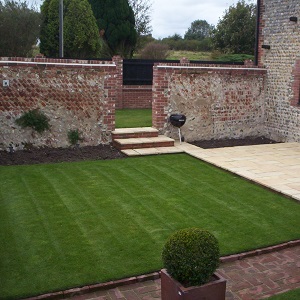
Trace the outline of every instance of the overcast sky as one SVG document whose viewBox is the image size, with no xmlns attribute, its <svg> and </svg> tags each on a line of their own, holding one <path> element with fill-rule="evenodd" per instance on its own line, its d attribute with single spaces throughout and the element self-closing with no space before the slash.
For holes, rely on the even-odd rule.
<svg viewBox="0 0 300 300">
<path fill-rule="evenodd" d="M 198 20 L 205 20 L 210 24 L 217 25 L 218 21 L 223 15 L 226 9 L 233 4 L 237 4 L 238 0 L 149 0 L 152 4 L 151 22 L 152 28 L 152 35 L 156 38 L 162 38 L 174 35 L 175 33 L 179 34 L 183 37 L 193 21 Z M 28 0 L 29 3 L 35 3 L 38 7 L 44 0 Z M 256 3 L 256 0 L 246 0 L 246 2 Z"/>
<path fill-rule="evenodd" d="M 223 15 L 225 11 L 230 6 L 238 2 L 238 0 L 152 0 L 153 5 L 152 20 L 152 35 L 156 38 L 163 38 L 177 33 L 183 36 L 190 26 L 193 21 L 198 20 L 205 20 L 210 24 L 217 25 L 218 21 Z M 256 0 L 245 0 L 251 3 L 256 3 Z"/>
</svg>

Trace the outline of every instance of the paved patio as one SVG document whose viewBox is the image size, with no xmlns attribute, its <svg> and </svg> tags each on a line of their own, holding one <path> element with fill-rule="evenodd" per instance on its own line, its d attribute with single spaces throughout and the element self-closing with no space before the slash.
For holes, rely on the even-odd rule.
<svg viewBox="0 0 300 300">
<path fill-rule="evenodd" d="M 286 143 L 245 146 L 232 147 L 209 149 L 203 149 L 187 143 L 176 143 L 175 147 L 195 157 L 241 176 L 262 185 L 293 198 L 300 201 L 300 143 Z"/>
</svg>

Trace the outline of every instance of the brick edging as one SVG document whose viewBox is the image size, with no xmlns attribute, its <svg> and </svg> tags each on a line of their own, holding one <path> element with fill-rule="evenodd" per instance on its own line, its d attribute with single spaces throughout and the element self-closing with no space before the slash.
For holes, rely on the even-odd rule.
<svg viewBox="0 0 300 300">
<path fill-rule="evenodd" d="M 266 254 L 277 251 L 300 245 L 300 239 L 296 240 L 295 240 L 287 242 L 272 246 L 258 249 L 241 253 L 222 257 L 220 258 L 220 262 L 223 263 L 231 262 L 244 259 L 245 258 Z"/>
<path fill-rule="evenodd" d="M 102 290 L 106 290 L 121 286 L 128 285 L 145 281 L 159 279 L 160 277 L 160 271 L 138 276 L 135 276 L 114 281 L 84 286 L 84 287 L 75 288 L 57 292 L 50 293 L 28 298 L 25 300 L 41 300 L 45 299 L 49 300 L 58 299 L 62 299 L 94 292 Z M 231 262 L 244 259 L 246 258 L 260 255 L 274 252 L 300 245 L 300 239 L 291 241 L 268 247 L 241 253 L 227 256 L 220 257 L 220 262 L 223 263 Z"/>
</svg>

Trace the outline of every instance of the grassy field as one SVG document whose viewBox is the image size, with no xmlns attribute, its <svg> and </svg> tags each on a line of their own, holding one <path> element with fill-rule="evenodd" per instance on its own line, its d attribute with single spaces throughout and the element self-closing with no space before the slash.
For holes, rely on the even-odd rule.
<svg viewBox="0 0 300 300">
<path fill-rule="evenodd" d="M 152 110 L 150 109 L 119 109 L 121 110 L 116 110 L 115 119 L 116 117 L 116 128 L 122 128 L 141 127 L 151 127 L 152 125 Z"/>
<path fill-rule="evenodd" d="M 179 51 L 171 50 L 173 51 L 169 51 L 169 55 L 168 55 L 167 59 L 172 60 L 179 60 L 184 57 L 188 58 L 190 60 L 211 60 L 211 52 L 202 52 L 184 51 Z"/>
<path fill-rule="evenodd" d="M 0 253 L 1 257 L 0 288 L 1 299 L 17 298 L 140 274 L 158 270 L 162 267 L 161 258 L 162 248 L 168 236 L 176 230 L 194 226 L 210 230 L 218 238 L 222 255 L 239 252 L 299 238 L 300 212 L 299 204 L 216 168 L 184 154 L 142 157 L 107 161 L 91 161 L 42 165 L 0 167 Z"/>
</svg>

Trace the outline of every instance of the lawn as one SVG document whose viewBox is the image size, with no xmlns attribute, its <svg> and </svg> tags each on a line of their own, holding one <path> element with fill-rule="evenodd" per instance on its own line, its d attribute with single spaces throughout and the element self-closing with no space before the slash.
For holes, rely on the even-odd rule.
<svg viewBox="0 0 300 300">
<path fill-rule="evenodd" d="M 17 298 L 140 274 L 161 269 L 161 250 L 168 236 L 176 230 L 194 226 L 210 230 L 219 240 L 222 255 L 239 252 L 299 238 L 300 212 L 299 204 L 210 165 L 184 154 L 142 157 L 105 161 L 90 161 L 41 165 L 0 167 L 0 253 L 1 257 L 0 288 L 1 299 Z"/>
<path fill-rule="evenodd" d="M 152 110 L 150 109 L 119 109 L 121 110 L 116 110 L 115 119 L 116 117 L 116 128 L 125 128 L 144 127 L 151 127 L 152 125 Z"/>
</svg>

